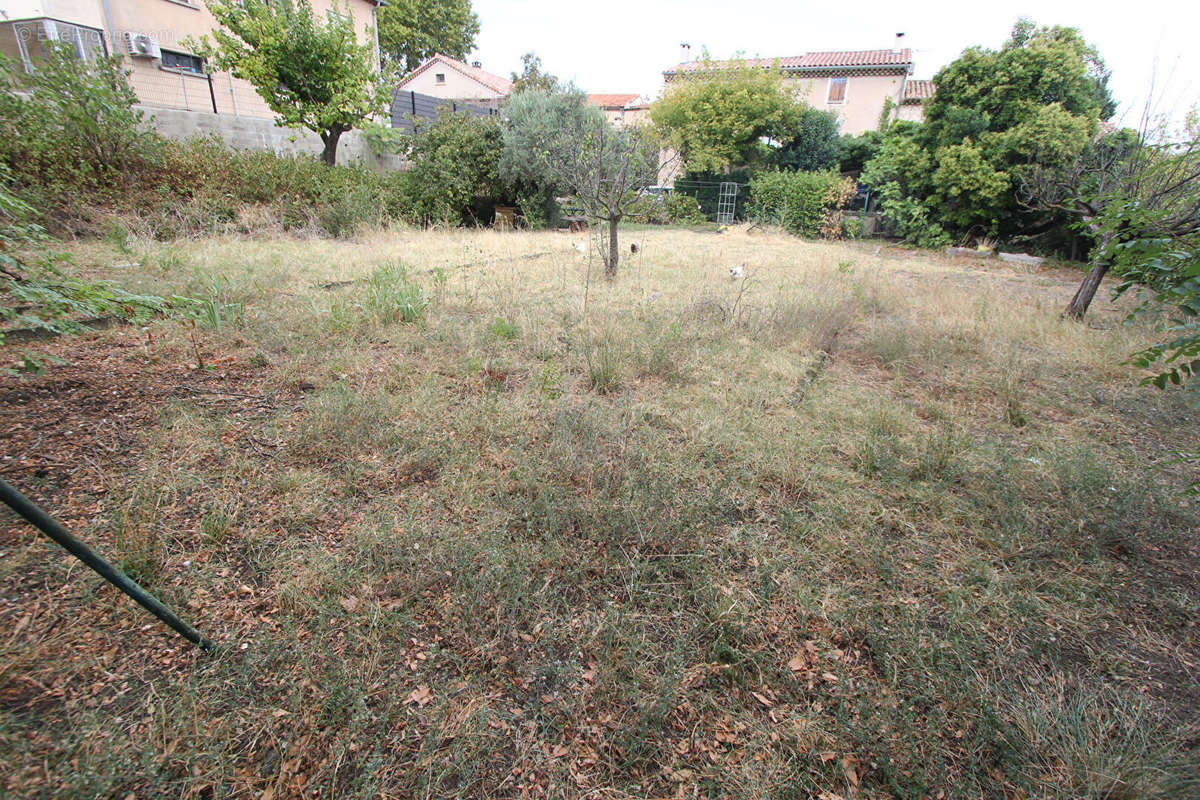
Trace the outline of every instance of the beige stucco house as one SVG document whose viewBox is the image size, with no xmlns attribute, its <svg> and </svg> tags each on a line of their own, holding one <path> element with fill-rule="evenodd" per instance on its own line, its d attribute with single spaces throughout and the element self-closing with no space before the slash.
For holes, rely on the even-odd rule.
<svg viewBox="0 0 1200 800">
<path fill-rule="evenodd" d="M 439 53 L 433 56 L 407 75 L 395 88 L 400 91 L 414 92 L 448 100 L 481 101 L 498 101 L 508 95 L 512 87 L 511 81 L 483 70 L 480 62 L 466 63 Z"/>
<path fill-rule="evenodd" d="M 607 94 L 587 94 L 587 104 L 599 107 L 613 126 L 618 128 L 640 124 L 648 120 L 650 102 L 640 94 L 626 93 L 609 93 Z"/>
<path fill-rule="evenodd" d="M 935 89 L 932 81 L 926 80 L 909 79 L 905 82 L 904 94 L 896 115 L 896 119 L 918 122 L 923 121 L 923 105 L 926 100 L 933 97 Z"/>
<path fill-rule="evenodd" d="M 877 129 L 886 108 L 889 118 L 920 119 L 920 102 L 909 103 L 904 113 L 907 84 L 912 82 L 932 85 L 927 81 L 912 81 L 909 77 L 913 69 L 912 51 L 908 49 L 880 50 L 811 52 L 798 56 L 767 59 L 749 59 L 737 61 L 702 61 L 686 60 L 664 73 L 667 92 L 674 83 L 714 69 L 743 64 L 766 69 L 778 68 L 786 80 L 811 107 L 834 112 L 841 121 L 841 132 L 855 135 Z"/>
<path fill-rule="evenodd" d="M 141 104 L 147 107 L 262 118 L 275 116 L 251 85 L 226 73 L 206 73 L 203 61 L 190 53 L 183 41 L 189 37 L 198 37 L 216 28 L 216 22 L 200 0 L 5 0 L 0 11 L 0 51 L 30 71 L 35 68 L 45 42 L 54 40 L 72 45 L 81 58 L 90 59 L 98 55 L 119 54 L 130 73 L 130 83 Z M 359 42 L 375 44 L 375 11 L 379 0 L 342 0 L 335 11 L 330 0 L 311 0 L 316 14 L 350 14 Z"/>
</svg>

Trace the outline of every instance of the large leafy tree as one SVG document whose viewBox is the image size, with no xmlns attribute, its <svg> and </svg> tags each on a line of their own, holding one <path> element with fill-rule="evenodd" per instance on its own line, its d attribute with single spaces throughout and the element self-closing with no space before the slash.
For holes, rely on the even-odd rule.
<svg viewBox="0 0 1200 800">
<path fill-rule="evenodd" d="M 559 88 L 559 81 L 556 76 L 544 70 L 541 58 L 531 51 L 522 55 L 522 69 L 520 73 L 511 73 L 512 86 L 510 94 L 515 94 L 525 91 L 545 91 L 550 92 Z"/>
<path fill-rule="evenodd" d="M 1136 282 L 1159 293 L 1160 305 L 1174 303 L 1194 317 L 1200 310 L 1200 301 L 1196 300 L 1195 266 L 1200 250 L 1200 131 L 1190 130 L 1186 141 L 1152 145 L 1146 132 L 1138 133 L 1127 129 L 1094 138 L 1075 159 L 1052 168 L 1040 168 L 1023 176 L 1021 195 L 1026 205 L 1067 215 L 1094 239 L 1090 269 L 1066 310 L 1067 317 L 1082 319 L 1107 272 L 1118 265 L 1126 277 L 1121 292 Z M 1185 354 L 1200 355 L 1195 336 L 1195 319 L 1191 319 L 1192 350 Z M 1170 348 L 1163 348 L 1158 355 L 1164 357 Z"/>
<path fill-rule="evenodd" d="M 805 105 L 785 83 L 778 69 L 764 69 L 744 63 L 721 64 L 708 61 L 700 71 L 679 76 L 650 108 L 651 119 L 662 136 L 680 154 L 690 171 L 719 171 L 738 166 L 757 166 L 765 163 L 771 152 L 764 139 L 786 142 L 794 139 L 801 131 Z"/>
<path fill-rule="evenodd" d="M 405 72 L 411 71 L 437 52 L 461 60 L 473 49 L 480 27 L 478 18 L 472 10 L 470 0 L 390 0 L 377 11 L 380 47 L 383 53 Z"/>
<path fill-rule="evenodd" d="M 771 163 L 785 170 L 814 171 L 824 171 L 838 166 L 841 157 L 842 145 L 838 132 L 839 123 L 835 113 L 809 108 L 802 113 L 799 131 L 771 156 Z"/>
<path fill-rule="evenodd" d="M 228 70 L 236 77 L 249 81 L 277 116 L 276 124 L 283 126 L 302 126 L 319 134 L 324 144 L 322 159 L 333 166 L 340 136 L 382 110 L 389 101 L 389 81 L 377 71 L 373 44 L 358 44 L 350 15 L 335 5 L 325 22 L 317 20 L 309 0 L 208 0 L 206 6 L 220 25 L 210 35 L 188 43 L 198 55 L 211 59 L 217 69 Z"/>
<path fill-rule="evenodd" d="M 1021 206 L 1015 191 L 1028 171 L 1067 164 L 1078 158 L 1102 121 L 1112 114 L 1114 105 L 1107 87 L 1108 73 L 1097 53 L 1074 28 L 1036 26 L 1028 20 L 1020 20 L 1002 49 L 970 48 L 935 76 L 937 94 L 925 104 L 925 124 L 915 127 L 894 124 L 887 134 L 923 151 L 924 159 L 911 162 L 919 172 L 902 175 L 906 190 L 897 194 L 895 185 L 885 192 L 885 183 L 906 172 L 905 164 L 877 165 L 863 176 L 880 197 L 902 198 L 910 211 L 923 206 L 930 220 L 958 236 L 1065 235 L 1069 220 L 1058 212 Z M 886 159 L 896 155 L 898 150 L 884 147 L 875 158 Z"/>
</svg>

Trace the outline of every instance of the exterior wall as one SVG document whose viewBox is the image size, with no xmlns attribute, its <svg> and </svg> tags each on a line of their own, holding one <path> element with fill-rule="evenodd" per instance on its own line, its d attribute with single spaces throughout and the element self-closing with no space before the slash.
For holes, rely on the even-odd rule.
<svg viewBox="0 0 1200 800">
<path fill-rule="evenodd" d="M 908 103 L 900 106 L 897 115 L 897 119 L 915 122 L 923 122 L 923 104 L 917 103 Z"/>
<path fill-rule="evenodd" d="M 147 106 L 211 112 L 226 114 L 272 119 L 273 114 L 251 85 L 226 73 L 215 73 L 209 77 L 161 67 L 160 60 L 129 56 L 125 51 L 124 33 L 128 32 L 148 34 L 157 40 L 161 48 L 183 53 L 192 52 L 183 42 L 189 37 L 198 38 L 216 28 L 216 21 L 199 0 L 109 0 L 111 31 L 105 21 L 100 0 L 9 0 L 33 17 L 48 17 L 104 30 L 109 53 L 121 54 L 123 63 L 131 72 L 129 80 L 140 101 Z M 359 43 L 374 45 L 374 5 L 368 0 L 348 0 L 340 4 L 340 12 L 351 14 Z M 313 11 L 320 17 L 332 8 L 331 0 L 312 0 Z M 10 20 L 17 16 L 6 7 Z"/>
<path fill-rule="evenodd" d="M 162 135 L 182 141 L 197 136 L 216 135 L 232 148 L 266 150 L 282 153 L 298 153 L 319 156 L 324 147 L 318 135 L 308 130 L 277 127 L 268 119 L 178 110 L 143 107 L 148 123 Z M 351 131 L 341 136 L 337 157 L 338 164 L 360 163 L 380 171 L 390 171 L 404 168 L 405 162 L 397 156 L 379 156 L 374 153 L 359 131 Z"/>
<path fill-rule="evenodd" d="M 618 128 L 641 124 L 649 120 L 649 107 L 622 108 L 602 107 L 602 111 L 610 124 Z"/>
<path fill-rule="evenodd" d="M 15 64 L 21 64 L 21 58 L 14 28 L 9 25 L 0 25 L 0 54 L 11 60 Z"/>
<path fill-rule="evenodd" d="M 677 178 L 681 178 L 686 172 L 686 166 L 675 150 L 669 148 L 660 151 L 659 158 L 660 166 L 657 178 L 657 184 L 661 186 L 673 187 Z"/>
<path fill-rule="evenodd" d="M 847 77 L 844 103 L 829 103 L 828 99 L 831 77 L 805 78 L 788 78 L 787 82 L 793 85 L 802 98 L 813 108 L 835 112 L 841 123 L 841 133 L 857 135 L 869 130 L 878 130 L 880 117 L 887 97 L 891 97 L 894 104 L 899 104 L 905 76 L 899 74 L 889 75 L 852 75 Z"/>
<path fill-rule="evenodd" d="M 457 70 L 445 64 L 435 63 L 426 70 L 403 84 L 404 90 L 446 99 L 480 100 L 503 98 L 503 94 L 481 84 Z M 437 83 L 436 74 L 445 74 L 445 83 Z"/>
<path fill-rule="evenodd" d="M 96 0 L 7 0 L 4 4 L 4 21 L 17 21 L 25 19 L 49 18 L 100 29 L 104 28 L 102 8 Z"/>
</svg>

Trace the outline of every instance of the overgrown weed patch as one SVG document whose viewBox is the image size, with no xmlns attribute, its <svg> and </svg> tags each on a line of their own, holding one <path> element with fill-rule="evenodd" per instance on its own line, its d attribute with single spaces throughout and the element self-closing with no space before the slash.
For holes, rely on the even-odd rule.
<svg viewBox="0 0 1200 800">
<path fill-rule="evenodd" d="M 130 249 L 144 256 L 118 278 L 168 295 L 187 285 L 208 287 L 216 314 L 195 329 L 172 322 L 43 345 L 71 364 L 0 384 L 8 473 L 85 538 L 129 565 L 223 647 L 202 658 L 8 518 L 3 535 L 2 786 L 13 796 L 546 796 L 847 797 L 1192 797 L 1196 790 L 1197 508 L 1175 495 L 1187 479 L 1163 458 L 1168 444 L 1198 431 L 1196 413 L 1175 399 L 1132 388 L 1136 375 L 1111 360 L 1151 333 L 1134 325 L 1085 330 L 1053 316 L 1075 287 L 1054 273 L 978 272 L 929 255 L 762 236 L 643 231 L 643 258 L 613 284 L 587 282 L 586 265 L 565 236 L 452 231 L 360 231 L 356 242 L 197 239 L 188 249 L 123 237 L 76 247 L 83 269 L 109 278 Z M 753 281 L 738 288 L 726 269 L 736 252 Z"/>
</svg>

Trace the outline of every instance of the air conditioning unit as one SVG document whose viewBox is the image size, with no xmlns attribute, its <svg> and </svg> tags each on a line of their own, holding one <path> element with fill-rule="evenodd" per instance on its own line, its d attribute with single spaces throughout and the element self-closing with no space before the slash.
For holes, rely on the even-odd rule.
<svg viewBox="0 0 1200 800">
<path fill-rule="evenodd" d="M 151 35 L 129 32 L 125 32 L 124 37 L 128 53 L 133 57 L 156 58 L 161 58 L 161 51 L 158 43 Z"/>
</svg>

